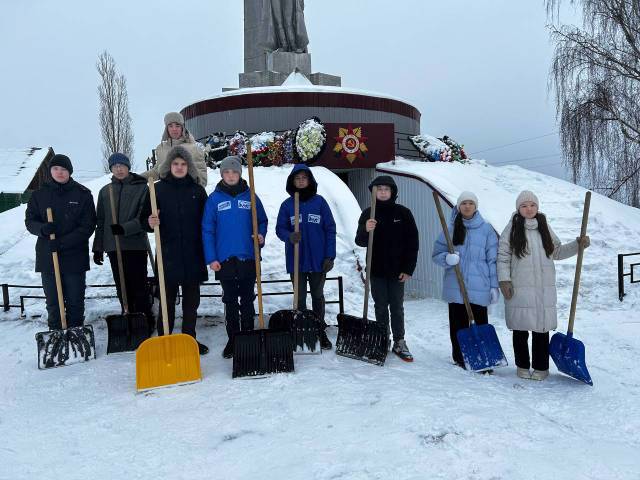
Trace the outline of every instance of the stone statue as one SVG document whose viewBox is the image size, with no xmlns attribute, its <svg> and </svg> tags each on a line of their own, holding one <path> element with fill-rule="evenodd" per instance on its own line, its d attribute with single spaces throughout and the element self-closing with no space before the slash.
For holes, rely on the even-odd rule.
<svg viewBox="0 0 640 480">
<path fill-rule="evenodd" d="M 269 52 L 279 51 L 284 52 L 307 53 L 308 38 L 304 18 L 304 0 L 262 0 L 262 16 L 259 40 L 260 46 Z"/>
</svg>

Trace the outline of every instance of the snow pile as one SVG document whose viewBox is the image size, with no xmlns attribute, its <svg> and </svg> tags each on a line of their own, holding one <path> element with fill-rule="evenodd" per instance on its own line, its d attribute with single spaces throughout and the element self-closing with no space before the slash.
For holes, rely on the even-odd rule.
<svg viewBox="0 0 640 480">
<path fill-rule="evenodd" d="M 364 259 L 363 250 L 355 245 L 354 241 L 360 210 L 354 197 L 346 185 L 335 174 L 323 167 L 311 167 L 319 186 L 318 192 L 329 202 L 337 224 L 337 256 L 334 269 L 329 273 L 329 277 L 344 276 L 345 308 L 347 312 L 358 312 L 362 307 L 363 286 L 356 268 L 357 259 Z M 3 233 L 0 239 L 0 283 L 27 285 L 41 285 L 40 276 L 34 272 L 35 250 L 36 237 L 27 232 L 24 225 L 25 205 L 0 213 L 0 222 L 3 226 Z M 284 255 L 284 244 L 275 236 L 275 225 L 280 204 L 288 195 L 285 190 L 286 179 L 292 169 L 292 165 L 281 167 L 255 167 L 256 191 L 263 203 L 269 219 L 268 233 L 263 251 L 262 274 L 264 280 L 278 280 L 287 279 Z M 108 301 L 88 300 L 87 305 L 87 318 L 90 323 L 117 310 L 115 299 Z M 107 261 L 101 268 L 92 263 L 86 279 L 89 285 L 114 283 Z M 291 308 L 292 297 L 288 295 L 264 297 L 265 312 L 273 312 L 282 308 Z M 199 313 L 208 316 L 223 316 L 223 307 L 220 299 L 202 299 Z M 26 300 L 28 316 L 41 315 L 46 319 L 46 312 L 43 300 Z M 101 187 L 110 182 L 110 176 L 106 175 L 85 184 L 92 190 L 95 200 Z M 338 300 L 338 283 L 332 280 L 327 282 L 325 290 L 327 301 Z M 41 295 L 41 289 L 10 289 L 12 303 L 17 301 L 17 296 L 21 294 Z M 219 171 L 209 170 L 207 193 L 211 193 L 220 179 Z M 263 291 L 268 292 L 291 291 L 290 283 L 264 285 Z M 114 294 L 114 289 L 87 289 L 87 296 L 94 297 L 104 294 Z M 327 305 L 327 322 L 334 322 L 338 308 L 337 304 Z M 203 286 L 202 294 L 221 294 L 219 286 Z M 248 170 L 243 168 L 243 178 L 248 179 Z M 210 282 L 214 281 L 214 274 L 210 272 Z M 154 237 L 150 235 L 150 241 L 154 246 Z M 308 303 L 311 308 L 310 297 Z"/>
<path fill-rule="evenodd" d="M 394 162 L 379 164 L 377 169 L 394 172 L 406 172 L 421 178 L 435 187 L 454 205 L 459 194 L 465 190 L 473 191 L 479 197 L 479 209 L 485 219 L 491 223 L 500 235 L 515 211 L 515 200 L 520 191 L 527 189 L 537 194 L 540 202 L 540 211 L 546 214 L 550 226 L 563 242 L 571 241 L 579 235 L 586 189 L 562 180 L 516 166 L 492 167 L 481 161 L 473 161 L 469 164 L 433 162 L 427 163 L 398 159 Z M 594 192 L 591 200 L 590 215 L 587 233 L 591 239 L 591 247 L 585 252 L 578 304 L 578 310 L 628 309 L 640 307 L 640 289 L 635 285 L 629 286 L 624 302 L 619 302 L 617 288 L 617 254 L 640 251 L 640 210 L 622 204 Z M 568 307 L 575 273 L 575 257 L 564 261 L 556 262 L 559 306 L 562 310 Z"/>
</svg>

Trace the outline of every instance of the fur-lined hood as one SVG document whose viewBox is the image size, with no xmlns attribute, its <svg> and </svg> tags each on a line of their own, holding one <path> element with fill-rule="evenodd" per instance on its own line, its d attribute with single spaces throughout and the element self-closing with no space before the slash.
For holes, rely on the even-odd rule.
<svg viewBox="0 0 640 480">
<path fill-rule="evenodd" d="M 188 173 L 197 184 L 198 180 L 198 172 L 191 154 L 188 149 L 179 145 L 172 148 L 167 154 L 165 161 L 158 165 L 158 174 L 161 180 L 165 178 L 170 174 L 170 167 L 173 160 L 177 158 L 181 158 L 187 162 L 188 166 Z"/>
</svg>

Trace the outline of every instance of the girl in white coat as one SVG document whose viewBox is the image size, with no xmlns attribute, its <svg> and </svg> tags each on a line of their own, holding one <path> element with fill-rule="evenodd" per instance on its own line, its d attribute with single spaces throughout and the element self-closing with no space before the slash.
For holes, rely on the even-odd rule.
<svg viewBox="0 0 640 480">
<path fill-rule="evenodd" d="M 579 238 L 563 245 L 548 225 L 545 215 L 538 211 L 539 201 L 535 194 L 529 191 L 522 191 L 516 199 L 516 211 L 500 236 L 497 266 L 499 285 L 505 299 L 505 317 L 508 328 L 513 331 L 513 345 L 518 377 L 542 381 L 548 376 L 549 360 L 549 331 L 557 328 L 557 314 L 556 310 L 557 298 L 554 260 L 562 260 L 577 254 Z M 530 363 L 528 344 L 529 331 L 532 331 L 532 358 Z M 589 237 L 585 236 L 582 241 L 585 248 L 589 246 Z"/>
</svg>

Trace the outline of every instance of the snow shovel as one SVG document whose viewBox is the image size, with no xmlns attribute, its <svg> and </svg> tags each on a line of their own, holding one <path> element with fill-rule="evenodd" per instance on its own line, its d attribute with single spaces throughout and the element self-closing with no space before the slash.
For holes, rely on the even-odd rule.
<svg viewBox="0 0 640 480">
<path fill-rule="evenodd" d="M 464 361 L 466 369 L 476 372 L 480 372 L 507 365 L 507 361 L 500 344 L 494 327 L 490 324 L 476 325 L 461 270 L 459 265 L 455 265 L 455 271 L 459 286 L 464 302 L 470 327 L 461 329 L 457 333 L 457 338 Z M 439 199 L 439 195 L 434 189 L 433 196 L 448 247 L 449 253 L 454 253 L 454 249 Z"/>
<path fill-rule="evenodd" d="M 60 269 L 59 265 L 58 252 L 54 251 L 52 256 L 60 316 L 62 329 L 40 332 L 35 335 L 38 351 L 38 369 L 45 369 L 68 365 L 96 358 L 95 341 L 93 329 L 90 325 L 68 328 L 67 324 Z M 53 223 L 53 216 L 51 208 L 47 208 L 47 222 Z M 55 240 L 55 234 L 50 234 L 50 240 Z"/>
<path fill-rule="evenodd" d="M 276 373 L 294 372 L 293 349 L 291 335 L 287 329 L 265 329 L 262 298 L 260 251 L 258 236 L 257 209 L 256 203 L 251 146 L 247 142 L 247 158 L 250 188 L 253 238 L 259 313 L 259 330 L 242 331 L 235 334 L 233 339 L 234 345 L 232 377 L 253 377 Z"/>
<path fill-rule="evenodd" d="M 136 386 L 138 391 L 147 390 L 177 384 L 193 383 L 202 379 L 198 346 L 194 338 L 186 334 L 169 334 L 169 327 L 164 273 L 160 231 L 160 225 L 155 225 L 154 230 L 156 245 L 156 254 L 160 291 L 163 327 L 163 335 L 145 340 L 136 351 Z M 154 181 L 151 177 L 148 184 L 151 204 L 153 215 L 158 214 Z"/>
<path fill-rule="evenodd" d="M 587 368 L 585 360 L 585 348 L 583 343 L 573 337 L 573 330 L 583 257 L 584 247 L 580 241 L 577 257 L 577 263 L 576 267 L 568 327 L 566 335 L 559 332 L 555 333 L 551 339 L 549 347 L 549 353 L 559 371 L 571 377 L 581 381 L 589 385 L 594 385 Z M 586 234 L 590 204 L 591 192 L 587 191 L 585 195 L 584 205 L 580 238 L 584 238 Z"/>
<path fill-rule="evenodd" d="M 367 255 L 366 260 L 364 304 L 362 317 L 340 313 L 337 317 L 338 325 L 338 334 L 336 342 L 336 354 L 374 364 L 380 366 L 384 365 L 389 348 L 389 335 L 388 326 L 368 319 L 368 303 L 370 287 L 370 273 L 373 245 L 374 230 L 369 231 Z M 372 187 L 370 220 L 375 218 L 377 186 Z"/>
<path fill-rule="evenodd" d="M 136 350 L 141 343 L 149 337 L 149 330 L 146 316 L 141 313 L 130 313 L 129 310 L 122 255 L 119 239 L 119 235 L 114 235 L 115 240 L 121 295 L 123 305 L 124 313 L 117 315 L 108 315 L 105 320 L 107 324 L 108 335 L 107 354 L 123 352 L 128 352 Z M 112 185 L 108 185 L 112 222 L 114 224 L 118 223 Z"/>
<path fill-rule="evenodd" d="M 320 321 L 312 310 L 298 310 L 299 286 L 299 243 L 294 244 L 294 274 L 293 283 L 294 287 L 293 306 L 292 310 L 280 310 L 271 315 L 269 322 L 269 329 L 285 329 L 289 331 L 292 337 L 294 353 L 301 354 L 321 354 L 319 331 L 320 331 Z M 294 198 L 294 231 L 299 233 L 299 193 L 295 191 Z"/>
</svg>

